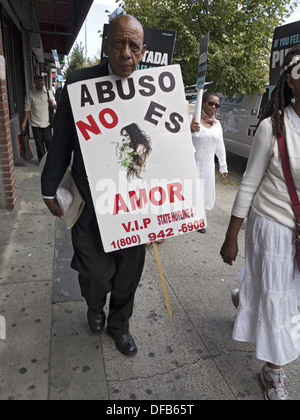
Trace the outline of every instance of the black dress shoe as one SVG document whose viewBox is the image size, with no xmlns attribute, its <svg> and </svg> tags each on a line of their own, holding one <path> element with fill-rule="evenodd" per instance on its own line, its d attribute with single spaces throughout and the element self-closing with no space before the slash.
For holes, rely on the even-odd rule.
<svg viewBox="0 0 300 420">
<path fill-rule="evenodd" d="M 91 332 L 99 334 L 103 331 L 105 326 L 106 316 L 104 311 L 101 312 L 103 313 L 98 314 L 89 309 L 88 310 L 87 314 L 88 322 Z"/>
<path fill-rule="evenodd" d="M 203 229 L 199 229 L 198 232 L 202 234 L 206 234 L 206 229 L 205 228 Z"/>
<path fill-rule="evenodd" d="M 127 356 L 131 356 L 135 355 L 138 351 L 138 350 L 133 338 L 129 332 L 124 334 L 125 335 L 119 335 L 115 334 L 108 329 L 107 330 L 114 340 L 116 345 L 116 347 L 122 354 Z"/>
</svg>

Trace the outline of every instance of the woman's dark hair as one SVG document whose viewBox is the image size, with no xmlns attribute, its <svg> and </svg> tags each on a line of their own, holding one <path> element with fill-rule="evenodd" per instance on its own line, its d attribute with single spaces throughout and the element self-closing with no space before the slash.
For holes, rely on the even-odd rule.
<svg viewBox="0 0 300 420">
<path fill-rule="evenodd" d="M 203 98 L 203 104 L 205 104 L 208 100 L 210 97 L 214 96 L 219 98 L 220 101 L 220 97 L 219 94 L 212 92 L 210 93 L 206 93 Z"/>
<path fill-rule="evenodd" d="M 138 146 L 142 144 L 145 148 L 145 152 L 141 155 L 135 155 L 133 159 L 133 164 L 130 165 L 128 169 L 127 174 L 128 180 L 135 175 L 140 178 L 141 171 L 145 168 L 146 164 L 147 157 L 149 156 L 152 151 L 151 144 L 151 140 L 149 136 L 145 132 L 140 129 L 136 123 L 133 123 L 127 126 L 126 126 L 121 129 L 121 136 L 124 131 L 126 131 L 131 139 L 129 145 L 136 153 Z"/>
<path fill-rule="evenodd" d="M 284 108 L 288 106 L 291 102 L 293 96 L 292 89 L 287 85 L 286 75 L 292 72 L 294 66 L 291 66 L 284 71 L 282 71 L 276 87 L 272 93 L 271 99 L 267 105 L 265 110 L 260 118 L 258 125 L 266 118 L 271 117 L 272 119 L 273 129 L 274 135 L 278 136 L 282 136 L 284 129 Z M 296 45 L 298 46 L 292 48 L 285 57 L 283 67 L 282 65 L 282 70 L 290 64 L 292 60 L 295 55 L 300 55 L 300 45 Z"/>
</svg>

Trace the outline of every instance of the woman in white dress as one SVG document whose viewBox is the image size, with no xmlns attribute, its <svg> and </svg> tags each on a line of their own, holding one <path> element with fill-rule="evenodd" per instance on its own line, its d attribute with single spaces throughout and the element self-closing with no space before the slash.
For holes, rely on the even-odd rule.
<svg viewBox="0 0 300 420">
<path fill-rule="evenodd" d="M 299 195 L 300 191 L 300 45 L 288 51 L 277 86 L 273 92 L 271 100 L 260 120 L 246 171 L 234 204 L 231 220 L 221 252 L 222 260 L 231 266 L 235 260 L 238 252 L 238 234 L 245 218 L 248 217 L 247 225 L 245 265 L 237 279 L 240 285 L 239 296 L 239 304 L 233 334 L 234 340 L 256 343 L 257 358 L 265 362 L 260 376 L 265 387 L 265 398 L 269 400 L 287 400 L 286 377 L 283 366 L 297 359 L 300 354 L 300 318 L 298 308 L 300 301 L 300 275 L 295 256 L 294 238 L 296 223 L 283 171 L 277 140 L 277 136 L 285 135 L 292 175 Z"/>
<path fill-rule="evenodd" d="M 216 94 L 212 93 L 205 96 L 203 100 L 203 104 L 201 116 L 201 124 L 196 123 L 194 116 L 191 125 L 191 130 L 193 134 L 193 143 L 196 151 L 195 156 L 199 179 L 204 179 L 204 205 L 207 210 L 212 210 L 215 203 L 215 155 L 217 156 L 219 163 L 219 169 L 222 179 L 227 178 L 228 172 L 226 158 L 226 152 L 224 144 L 222 127 L 220 123 L 216 118 L 217 111 L 220 107 L 220 97 Z"/>
</svg>

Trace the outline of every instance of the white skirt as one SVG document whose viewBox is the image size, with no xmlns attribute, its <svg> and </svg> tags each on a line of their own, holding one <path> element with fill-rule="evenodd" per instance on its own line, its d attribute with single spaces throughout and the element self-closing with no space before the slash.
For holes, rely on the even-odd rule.
<svg viewBox="0 0 300 420">
<path fill-rule="evenodd" d="M 300 276 L 295 257 L 294 234 L 293 230 L 267 218 L 252 207 L 248 218 L 246 236 L 246 256 L 245 265 L 236 279 L 240 284 L 240 303 L 237 313 L 233 334 L 233 338 L 238 341 L 256 343 L 257 359 L 281 366 L 296 360 L 300 354 L 300 316 L 298 308 L 300 304 Z"/>
</svg>

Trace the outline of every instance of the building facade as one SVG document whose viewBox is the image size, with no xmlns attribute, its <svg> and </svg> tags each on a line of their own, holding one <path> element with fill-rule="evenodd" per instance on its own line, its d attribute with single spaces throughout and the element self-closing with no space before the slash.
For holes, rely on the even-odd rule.
<svg viewBox="0 0 300 420">
<path fill-rule="evenodd" d="M 14 209 L 17 203 L 17 191 L 14 167 L 21 162 L 18 140 L 18 136 L 24 116 L 24 99 L 27 91 L 32 88 L 34 75 L 39 74 L 45 75 L 49 88 L 52 83 L 52 70 L 55 66 L 52 56 L 52 50 L 56 50 L 61 61 L 69 53 L 83 24 L 94 0 L 67 0 L 63 2 L 56 0 L 51 1 L 47 0 L 0 0 L 0 209 Z"/>
</svg>

